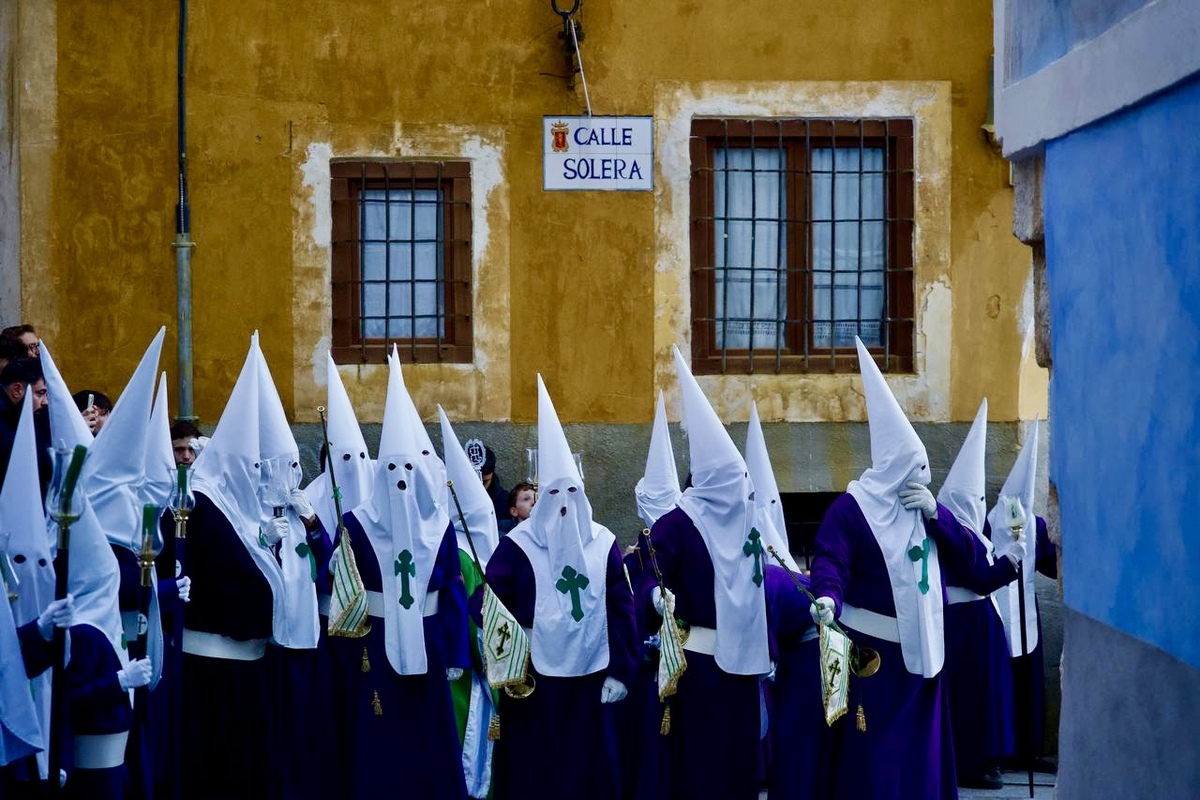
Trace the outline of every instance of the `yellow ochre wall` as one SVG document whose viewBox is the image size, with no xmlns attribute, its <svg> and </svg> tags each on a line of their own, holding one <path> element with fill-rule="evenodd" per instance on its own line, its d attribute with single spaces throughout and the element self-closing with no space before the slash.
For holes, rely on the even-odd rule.
<svg viewBox="0 0 1200 800">
<path fill-rule="evenodd" d="M 404 370 L 420 408 L 429 415 L 439 401 L 455 419 L 530 421 L 536 417 L 535 372 L 542 372 L 564 422 L 646 423 L 669 362 L 670 270 L 688 242 L 663 240 L 664 223 L 688 203 L 656 169 L 654 193 L 546 192 L 542 191 L 542 116 L 584 114 L 582 87 L 568 88 L 559 40 L 562 24 L 545 0 L 491 0 L 372 3 L 215 0 L 190 4 L 187 56 L 187 132 L 192 211 L 196 414 L 215 423 L 257 328 L 281 396 L 296 421 L 312 421 L 324 394 L 324 348 L 328 346 L 328 246 L 322 240 L 320 165 L 330 157 L 474 157 L 476 257 L 476 365 L 415 365 Z M 937 422 L 970 420 L 985 393 L 993 421 L 1045 414 L 1046 375 L 1032 364 L 1030 256 L 1011 235 L 1012 198 L 1007 165 L 985 140 L 992 28 L 990 3 L 955 0 L 796 2 L 584 0 L 582 53 L 592 108 L 597 115 L 654 115 L 657 153 L 666 134 L 658 113 L 718 85 L 723 93 L 820 92 L 825 85 L 895 82 L 927 92 L 941 160 L 925 167 L 929 224 L 917 269 L 937 291 L 917 297 L 947 319 L 946 380 L 915 388 L 913 416 Z M 175 266 L 177 2 L 125 2 L 18 1 L 14 128 L 19 136 L 22 315 L 42 332 L 73 388 L 95 387 L 115 396 L 159 325 L 169 327 L 163 363 L 174 385 Z M 782 397 L 804 379 L 771 376 L 744 381 L 769 420 L 862 419 L 860 390 L 839 377 L 809 384 L 832 393 L 835 401 L 794 411 Z M 380 419 L 385 381 L 381 366 L 341 369 L 363 421 Z M 747 418 L 740 391 L 726 387 L 714 402 L 726 420 Z M 937 345 L 918 340 L 918 360 Z"/>
</svg>

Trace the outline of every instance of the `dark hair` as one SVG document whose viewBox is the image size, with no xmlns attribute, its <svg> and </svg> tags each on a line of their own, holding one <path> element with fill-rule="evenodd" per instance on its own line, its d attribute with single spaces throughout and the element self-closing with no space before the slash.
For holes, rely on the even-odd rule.
<svg viewBox="0 0 1200 800">
<path fill-rule="evenodd" d="M 529 482 L 522 481 L 515 484 L 509 493 L 508 504 L 510 509 L 516 506 L 517 501 L 521 492 L 528 490 L 532 491 L 535 487 Z"/>
<path fill-rule="evenodd" d="M 27 347 L 18 339 L 14 337 L 0 337 L 0 360 L 7 361 L 28 357 Z"/>
<path fill-rule="evenodd" d="M 170 429 L 171 440 L 182 439 L 198 438 L 202 435 L 195 425 L 185 420 L 181 420 L 174 423 Z"/>
<path fill-rule="evenodd" d="M 19 340 L 19 337 L 27 333 L 33 333 L 36 337 L 36 331 L 32 325 L 28 324 L 20 324 L 22 325 L 11 326 L 3 329 L 0 333 L 0 338 L 15 340 Z"/>
<path fill-rule="evenodd" d="M 480 471 L 481 475 L 494 474 L 496 465 L 496 458 L 495 454 L 491 449 L 485 445 L 485 456 L 483 464 Z"/>
<path fill-rule="evenodd" d="M 82 412 L 87 408 L 89 395 L 92 395 L 92 402 L 94 406 L 104 411 L 111 412 L 113 405 L 108 396 L 95 390 L 82 390 L 73 394 L 72 397 L 78 409 Z"/>
<path fill-rule="evenodd" d="M 0 372 L 0 385 L 7 386 L 19 382 L 29 384 L 33 383 L 44 378 L 41 362 L 38 358 L 23 357 L 11 360 Z"/>
</svg>

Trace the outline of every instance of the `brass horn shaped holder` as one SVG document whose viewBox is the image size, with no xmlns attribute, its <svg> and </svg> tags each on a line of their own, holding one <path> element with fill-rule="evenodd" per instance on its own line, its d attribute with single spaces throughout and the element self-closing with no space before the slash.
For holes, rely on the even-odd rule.
<svg viewBox="0 0 1200 800">
<path fill-rule="evenodd" d="M 536 682 L 531 674 L 527 673 L 520 683 L 510 684 L 503 687 L 505 694 L 514 699 L 523 699 L 529 697 L 534 691 L 536 687 Z"/>
</svg>

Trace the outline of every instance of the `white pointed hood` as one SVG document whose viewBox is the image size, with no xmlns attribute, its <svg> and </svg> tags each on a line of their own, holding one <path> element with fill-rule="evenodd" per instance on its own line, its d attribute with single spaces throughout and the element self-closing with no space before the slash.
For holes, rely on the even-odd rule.
<svg viewBox="0 0 1200 800">
<path fill-rule="evenodd" d="M 793 572 L 800 572 L 800 567 L 791 556 L 781 498 L 767 448 L 756 404 L 752 401 L 745 448 L 745 459 L 749 476 L 753 486 L 756 509 L 756 525 L 762 533 L 765 541 L 771 545 Z"/>
<path fill-rule="evenodd" d="M 635 485 L 635 496 L 639 515 L 648 529 L 652 528 L 656 520 L 674 508 L 682 494 L 667 421 L 664 396 L 661 389 L 658 394 L 655 414 L 644 474 Z"/>
<path fill-rule="evenodd" d="M 594 522 L 582 479 L 543 379 L 538 374 L 538 499 L 529 518 L 507 534 L 522 549 L 530 563 L 536 583 L 534 621 L 531 638 L 531 659 L 540 673 L 557 677 L 569 677 L 590 674 L 606 667 L 609 661 L 606 596 L 608 555 L 615 539 L 610 531 Z"/>
<path fill-rule="evenodd" d="M 891 583 L 905 665 L 910 673 L 930 677 L 938 674 L 944 661 L 943 612 L 941 573 L 934 542 L 930 539 L 927 565 L 909 558 L 910 549 L 924 547 L 927 537 L 920 511 L 904 509 L 898 494 L 910 480 L 928 485 L 930 474 L 926 450 L 895 398 L 867 348 L 856 338 L 870 431 L 872 466 L 846 489 L 856 500 L 874 535 L 885 561 Z M 921 592 L 917 584 L 925 574 L 928 579 L 926 592 Z"/>
<path fill-rule="evenodd" d="M 692 485 L 684 491 L 678 503 L 699 530 L 714 566 L 717 622 L 716 661 L 723 670 L 734 674 L 765 674 L 770 671 L 763 578 L 768 557 L 761 531 L 756 531 L 753 489 L 744 460 L 693 376 L 677 347 L 672 348 L 683 401 L 683 418 L 688 437 Z"/>
<path fill-rule="evenodd" d="M 170 420 L 168 398 L 167 377 L 165 372 L 160 375 L 156 397 L 149 423 L 149 434 L 146 441 L 146 481 L 143 488 L 143 500 L 154 504 L 165 510 L 169 506 L 177 481 L 177 469 L 174 461 L 172 441 L 170 433 Z"/>
<path fill-rule="evenodd" d="M 110 542 L 135 552 L 141 551 L 142 527 L 142 509 L 145 502 L 142 486 L 146 479 L 146 453 L 150 435 L 150 420 L 154 397 L 158 365 L 165 333 L 164 327 L 158 331 L 120 395 L 105 424 L 89 449 L 89 455 L 84 467 L 81 483 Z"/>
<path fill-rule="evenodd" d="M 15 601 L 0 603 L 0 651 L 10 655 L 19 652 L 15 629 L 36 619 L 42 609 L 53 600 L 55 579 L 40 492 L 31 392 L 25 394 L 4 482 L 0 489 L 0 558 L 6 559 L 5 568 L 11 567 L 17 585 L 7 588 L 18 595 Z M 10 656 L 0 660 L 0 761 L 4 763 L 46 746 L 43 732 L 48 730 L 50 671 L 31 681 L 26 676 L 22 659 Z"/>
<path fill-rule="evenodd" d="M 87 424 L 74 402 L 72 395 L 57 366 L 44 339 L 39 344 L 40 359 L 48 392 L 51 446 L 56 447 L 63 445 L 70 448 L 78 444 L 90 445 L 94 438 Z"/>
<path fill-rule="evenodd" d="M 369 499 L 355 512 L 375 552 L 381 573 L 384 610 L 385 648 L 391 668 L 401 675 L 425 674 L 428 667 L 424 635 L 423 610 L 431 573 L 450 519 L 445 506 L 445 471 L 433 450 L 425 445 L 422 434 L 424 429 L 405 386 L 398 356 L 389 356 L 389 380 L 374 483 Z"/>
<path fill-rule="evenodd" d="M 983 533 L 986 511 L 985 453 L 987 425 L 987 401 L 984 397 L 971 427 L 950 470 L 937 495 L 937 501 L 951 511 L 962 525 L 969 529 L 987 545 Z"/>
<path fill-rule="evenodd" d="M 1019 499 L 1026 513 L 1022 536 L 1028 537 L 1027 553 L 1023 561 L 1023 590 L 1025 595 L 1027 652 L 1032 652 L 1038 642 L 1037 612 L 1035 590 L 1036 556 L 1036 516 L 1033 509 L 1037 476 L 1039 419 L 1035 419 L 1027 433 L 1022 448 L 1003 485 L 996 505 L 987 515 L 993 539 L 1002 531 L 1011 529 L 1004 498 L 1013 497 Z M 997 590 L 994 594 L 1010 647 L 1010 652 L 1015 656 L 1021 655 L 1020 616 L 1019 612 L 1020 600 L 1015 581 Z"/>
<path fill-rule="evenodd" d="M 369 456 L 366 443 L 349 397 L 332 356 L 327 353 L 327 399 L 326 403 L 328 447 L 326 471 L 314 478 L 305 489 L 314 508 L 331 536 L 336 532 L 338 522 L 328 465 L 332 465 L 332 472 L 341 495 L 341 509 L 344 514 L 357 507 L 369 497 L 373 479 L 375 463 Z"/>
<path fill-rule="evenodd" d="M 264 458 L 278 458 L 286 467 L 299 457 L 289 431 L 285 435 L 286 419 L 254 332 L 246 360 L 213 435 L 192 467 L 192 490 L 209 498 L 229 521 L 273 590 L 273 639 L 279 645 L 291 648 L 315 648 L 318 634 L 315 587 L 310 578 L 309 559 L 294 549 L 305 541 L 302 525 L 291 510 L 284 512 L 291 524 L 288 539 L 280 547 L 281 566 L 271 549 L 260 544 L 260 531 L 273 512 L 264 499 Z"/>
<path fill-rule="evenodd" d="M 448 507 L 451 519 L 455 527 L 459 549 L 469 554 L 474 553 L 484 569 L 499 540 L 498 525 L 493 504 L 458 439 L 444 410 L 439 404 L 437 408 L 442 433 L 444 460 L 448 478 L 452 482 L 458 501 L 458 507 L 454 506 L 453 497 Z M 470 532 L 470 542 L 466 534 L 467 528 Z M 462 518 L 458 513 L 459 506 L 462 512 Z"/>
</svg>

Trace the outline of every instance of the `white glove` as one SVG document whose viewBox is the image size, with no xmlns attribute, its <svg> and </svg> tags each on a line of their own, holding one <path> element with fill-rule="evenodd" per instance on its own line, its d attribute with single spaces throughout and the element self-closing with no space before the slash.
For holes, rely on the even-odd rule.
<svg viewBox="0 0 1200 800">
<path fill-rule="evenodd" d="M 275 517 L 261 530 L 261 537 L 264 544 L 269 547 L 273 547 L 280 542 L 287 536 L 289 529 L 289 525 L 287 519 L 282 517 Z"/>
<path fill-rule="evenodd" d="M 54 627 L 66 629 L 70 627 L 73 623 L 74 608 L 72 595 L 68 594 L 64 599 L 51 602 L 38 617 L 37 624 L 40 635 L 47 641 L 51 641 Z"/>
<path fill-rule="evenodd" d="M 187 575 L 176 580 L 178 595 L 180 601 L 186 603 L 190 601 L 190 593 L 191 579 Z"/>
<path fill-rule="evenodd" d="M 135 689 L 148 685 L 152 676 L 152 666 L 149 658 L 141 658 L 130 661 L 128 665 L 117 673 L 119 684 L 123 690 Z"/>
<path fill-rule="evenodd" d="M 1019 538 L 1014 536 L 1014 532 L 1009 527 L 993 530 L 992 539 L 996 557 L 1006 556 L 1013 562 L 1014 566 L 1025 558 L 1028 553 L 1028 537 L 1023 533 Z"/>
<path fill-rule="evenodd" d="M 655 609 L 661 616 L 666 616 L 668 608 L 670 613 L 674 613 L 675 601 L 675 597 L 673 593 L 656 586 L 653 590 L 652 595 L 652 602 Z"/>
<path fill-rule="evenodd" d="M 453 682 L 461 678 L 465 671 L 461 668 L 451 667 L 446 669 L 446 673 L 448 681 Z"/>
<path fill-rule="evenodd" d="M 627 687 L 620 681 L 612 677 L 606 677 L 602 687 L 601 698 L 601 703 L 610 703 L 619 701 L 625 698 L 628 693 Z"/>
<path fill-rule="evenodd" d="M 297 514 L 303 520 L 308 520 L 316 516 L 315 511 L 305 492 L 298 488 L 291 490 L 289 497 L 289 505 Z"/>
<path fill-rule="evenodd" d="M 926 519 L 934 519 L 937 515 L 937 504 L 933 495 L 927 487 L 915 481 L 909 481 L 906 488 L 900 490 L 899 495 L 902 505 L 909 510 L 919 510 Z"/>
<path fill-rule="evenodd" d="M 834 616 L 836 605 L 833 599 L 827 596 L 823 596 L 818 598 L 810 607 L 810 614 L 815 622 L 824 625 L 831 625 L 834 620 Z"/>
</svg>

